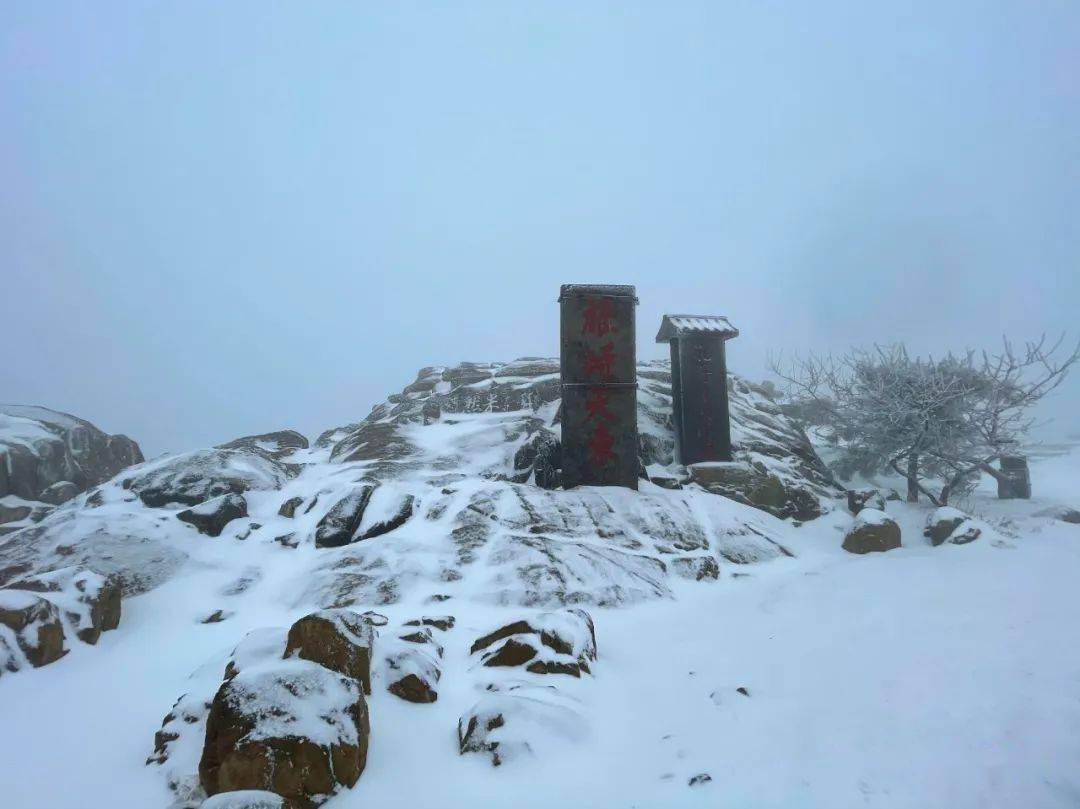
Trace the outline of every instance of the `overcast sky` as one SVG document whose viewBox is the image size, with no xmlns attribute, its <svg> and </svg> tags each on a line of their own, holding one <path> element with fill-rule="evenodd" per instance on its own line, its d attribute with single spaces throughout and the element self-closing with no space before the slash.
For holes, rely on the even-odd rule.
<svg viewBox="0 0 1080 809">
<path fill-rule="evenodd" d="M 296 3 L 35 3 L 5 2 L 0 13 L 0 313 L 3 330 L 0 401 L 46 405 L 133 436 L 151 456 L 287 426 L 309 434 L 360 418 L 425 365 L 557 354 L 558 286 L 567 282 L 629 282 L 639 289 L 638 356 L 664 356 L 653 339 L 663 311 L 728 315 L 743 333 L 728 349 L 734 371 L 764 377 L 768 352 L 900 341 L 919 351 L 994 345 L 1004 331 L 1020 339 L 1046 331 L 1080 335 L 1080 2 L 836 2 Z M 1048 411 L 1064 429 L 1080 429 L 1080 378 L 1073 378 Z"/>
</svg>

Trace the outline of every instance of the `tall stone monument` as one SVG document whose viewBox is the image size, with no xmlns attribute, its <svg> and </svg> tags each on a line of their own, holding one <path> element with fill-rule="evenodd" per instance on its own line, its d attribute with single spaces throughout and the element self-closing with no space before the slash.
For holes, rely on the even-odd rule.
<svg viewBox="0 0 1080 809">
<path fill-rule="evenodd" d="M 635 288 L 627 285 L 589 285 L 569 284 L 562 286 L 559 300 L 561 313 L 562 448 L 562 482 L 565 489 L 580 485 L 616 485 L 636 489 L 639 471 L 637 428 L 636 383 Z"/>
<path fill-rule="evenodd" d="M 679 461 L 685 465 L 707 461 L 731 461 L 732 457 L 725 348 L 726 341 L 740 334 L 724 316 L 664 315 L 656 339 L 657 343 L 669 342 L 671 355 L 673 406 L 673 421 L 677 437 Z"/>
</svg>

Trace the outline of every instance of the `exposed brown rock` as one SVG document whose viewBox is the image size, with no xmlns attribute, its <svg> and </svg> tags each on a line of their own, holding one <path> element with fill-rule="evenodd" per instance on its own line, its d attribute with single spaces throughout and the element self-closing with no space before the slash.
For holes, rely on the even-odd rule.
<svg viewBox="0 0 1080 809">
<path fill-rule="evenodd" d="M 15 632 L 17 644 L 30 664 L 35 667 L 40 667 L 56 661 L 66 653 L 64 647 L 64 632 L 59 610 L 53 603 L 42 597 L 26 591 L 6 590 L 0 592 L 0 623 Z"/>
<path fill-rule="evenodd" d="M 244 670 L 222 685 L 215 696 L 207 720 L 205 743 L 199 766 L 200 780 L 208 795 L 247 789 L 271 791 L 297 803 L 301 807 L 314 807 L 339 787 L 355 785 L 366 764 L 369 730 L 368 710 L 358 681 L 309 662 L 296 660 Z M 314 722 L 319 725 L 318 738 L 307 736 Z"/>
<path fill-rule="evenodd" d="M 349 609 L 329 609 L 312 613 L 300 619 L 290 628 L 286 645 L 285 656 L 297 655 L 301 658 L 315 662 L 331 670 L 356 679 L 361 683 L 365 694 L 371 694 L 371 676 L 370 671 L 374 634 L 371 624 L 360 615 Z"/>
<path fill-rule="evenodd" d="M 856 518 L 852 526 L 846 534 L 842 545 L 843 549 L 852 553 L 863 554 L 874 552 L 884 552 L 901 547 L 901 533 L 898 524 L 883 512 L 874 509 L 864 508 Z"/>
</svg>

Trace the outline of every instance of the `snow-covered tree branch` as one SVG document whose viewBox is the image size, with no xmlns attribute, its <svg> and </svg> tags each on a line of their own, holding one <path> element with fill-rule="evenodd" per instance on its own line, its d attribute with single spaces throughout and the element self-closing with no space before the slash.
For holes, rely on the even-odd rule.
<svg viewBox="0 0 1080 809">
<path fill-rule="evenodd" d="M 938 506 L 947 504 L 951 496 L 971 490 L 982 472 L 1000 476 L 992 463 L 1015 449 L 1033 424 L 1031 408 L 1061 384 L 1080 357 L 1080 342 L 1071 351 L 1063 350 L 1063 337 L 1050 344 L 1045 336 L 1018 349 L 1006 337 L 999 353 L 967 351 L 963 356 L 949 354 L 940 359 L 912 357 L 902 344 L 855 349 L 840 357 L 811 355 L 771 361 L 772 370 L 786 383 L 792 411 L 839 452 L 834 465 L 845 480 L 857 472 L 869 475 L 891 469 L 907 479 L 907 500 L 917 502 L 921 493 Z"/>
</svg>

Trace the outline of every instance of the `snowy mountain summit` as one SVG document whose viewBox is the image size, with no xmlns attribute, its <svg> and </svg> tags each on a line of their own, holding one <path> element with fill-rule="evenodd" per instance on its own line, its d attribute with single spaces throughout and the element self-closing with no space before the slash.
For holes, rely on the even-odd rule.
<svg viewBox="0 0 1080 809">
<path fill-rule="evenodd" d="M 312 444 L 294 430 L 241 438 L 219 446 L 142 462 L 133 452 L 116 474 L 54 507 L 20 495 L 31 508 L 0 541 L 0 674 L 0 698 L 37 686 L 99 695 L 79 715 L 113 724 L 130 775 L 98 788 L 116 805 L 230 808 L 386 805 L 396 783 L 421 806 L 437 793 L 420 781 L 401 787 L 406 768 L 420 767 L 473 796 L 511 790 L 490 805 L 543 805 L 553 792 L 526 788 L 522 777 L 562 778 L 567 762 L 589 750 L 602 768 L 637 719 L 658 732 L 665 709 L 678 714 L 681 698 L 704 688 L 699 708 L 735 718 L 757 697 L 757 685 L 716 679 L 726 667 L 707 654 L 710 681 L 698 684 L 692 643 L 723 650 L 742 628 L 716 624 L 716 591 L 753 593 L 745 580 L 819 573 L 844 558 L 844 532 L 889 524 L 896 538 L 864 549 L 904 553 L 914 513 L 878 496 L 855 521 L 841 505 L 843 493 L 801 429 L 785 415 L 769 387 L 728 379 L 735 461 L 684 468 L 675 461 L 668 363 L 638 366 L 639 491 L 610 487 L 560 488 L 560 386 L 557 360 L 528 358 L 512 362 L 430 367 L 356 423 L 326 431 Z M 641 743 L 672 761 L 652 777 L 642 805 L 670 805 L 666 781 L 681 783 L 676 803 L 716 788 L 717 770 L 686 744 L 659 733 Z M 958 513 L 935 516 L 924 548 L 941 555 L 1008 544 L 1008 530 Z M 43 454 L 41 440 L 20 423 L 23 455 Z M 657 668 L 678 670 L 679 682 L 653 679 Z M 628 805 L 595 793 L 587 805 Z M 122 701 L 124 718 L 99 714 Z M 652 662 L 628 667 L 640 648 Z M 4 410 L 8 419 L 25 419 L 25 411 Z"/>
</svg>

